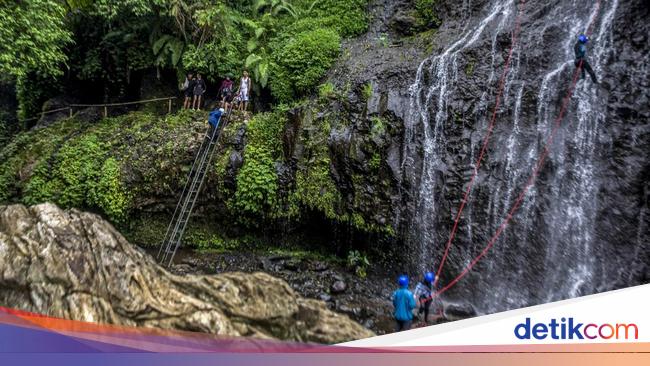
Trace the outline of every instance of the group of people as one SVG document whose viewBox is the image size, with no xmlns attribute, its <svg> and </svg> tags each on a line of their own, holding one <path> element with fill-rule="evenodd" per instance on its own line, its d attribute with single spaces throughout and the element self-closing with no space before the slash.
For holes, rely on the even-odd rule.
<svg viewBox="0 0 650 366">
<path fill-rule="evenodd" d="M 220 107 L 228 110 L 232 105 L 232 109 L 238 109 L 242 111 L 247 111 L 250 99 L 250 95 L 252 88 L 252 82 L 249 76 L 248 71 L 244 70 L 238 87 L 235 92 L 234 83 L 228 74 L 222 82 L 218 91 L 218 95 L 220 99 Z M 183 107 L 185 109 L 191 109 L 200 110 L 204 102 L 203 97 L 206 90 L 206 85 L 202 75 L 197 73 L 195 77 L 192 73 L 188 73 L 181 87 L 185 97 Z"/>
<path fill-rule="evenodd" d="M 416 286 L 413 292 L 408 289 L 409 281 L 408 276 L 404 275 L 399 276 L 398 281 L 399 289 L 393 293 L 393 299 L 394 311 L 393 315 L 397 325 L 395 330 L 400 331 L 410 329 L 414 318 L 413 310 L 418 307 L 417 316 L 423 315 L 422 321 L 426 324 L 439 318 L 442 317 L 442 306 L 437 296 L 435 296 L 435 275 L 431 272 L 426 272 L 421 280 Z M 431 320 L 428 315 L 433 313 Z"/>
</svg>

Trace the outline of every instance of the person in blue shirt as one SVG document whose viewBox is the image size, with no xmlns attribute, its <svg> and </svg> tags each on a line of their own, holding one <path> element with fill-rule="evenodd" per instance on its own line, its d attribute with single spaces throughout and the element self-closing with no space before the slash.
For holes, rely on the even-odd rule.
<svg viewBox="0 0 650 366">
<path fill-rule="evenodd" d="M 585 77 L 585 71 L 588 72 L 594 84 L 598 84 L 597 78 L 586 57 L 587 48 L 586 45 L 588 41 L 588 37 L 582 33 L 578 38 L 578 41 L 574 44 L 575 62 L 575 66 L 582 68 L 581 73 L 582 71 L 581 78 L 584 79 Z"/>
<path fill-rule="evenodd" d="M 409 278 L 405 275 L 401 275 L 398 279 L 398 284 L 400 288 L 393 293 L 394 317 L 397 324 L 397 331 L 407 330 L 411 327 L 413 316 L 412 311 L 416 306 L 415 298 L 412 292 L 408 290 Z"/>
<path fill-rule="evenodd" d="M 218 127 L 220 122 L 221 117 L 225 112 L 223 108 L 219 108 L 214 110 L 209 113 L 208 122 L 210 126 L 208 133 L 208 137 L 209 135 L 211 139 L 212 138 L 214 137 L 213 135 L 215 131 Z"/>
</svg>

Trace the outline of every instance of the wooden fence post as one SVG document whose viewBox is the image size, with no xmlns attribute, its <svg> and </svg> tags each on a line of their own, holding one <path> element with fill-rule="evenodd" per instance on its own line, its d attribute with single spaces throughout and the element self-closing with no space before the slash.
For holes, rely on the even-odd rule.
<svg viewBox="0 0 650 366">
<path fill-rule="evenodd" d="M 170 99 L 172 98 L 168 99 L 168 114 L 172 113 L 171 112 L 172 106 L 172 99 Z"/>
<path fill-rule="evenodd" d="M 105 104 L 104 109 L 104 118 L 108 117 L 107 116 L 107 107 Z"/>
<path fill-rule="evenodd" d="M 72 107 L 69 107 L 69 117 L 72 118 L 73 116 L 73 111 Z"/>
</svg>

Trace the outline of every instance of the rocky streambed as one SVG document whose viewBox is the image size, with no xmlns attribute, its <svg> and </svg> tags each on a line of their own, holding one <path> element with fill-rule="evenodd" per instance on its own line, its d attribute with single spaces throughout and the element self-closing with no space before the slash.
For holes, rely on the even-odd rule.
<svg viewBox="0 0 650 366">
<path fill-rule="evenodd" d="M 299 257 L 289 254 L 267 254 L 256 252 L 233 252 L 221 253 L 198 251 L 188 249 L 179 251 L 170 272 L 180 275 L 213 274 L 235 271 L 251 273 L 262 271 L 287 282 L 296 292 L 305 297 L 324 301 L 328 309 L 345 314 L 377 334 L 386 334 L 394 331 L 392 294 L 395 289 L 395 275 L 389 270 L 379 265 L 374 265 L 369 268 L 367 277 L 362 278 L 344 265 L 327 261 Z M 475 310 L 466 304 L 452 304 L 443 301 L 444 317 L 436 321 L 441 322 L 462 319 L 476 315 Z M 425 326 L 421 318 L 415 318 L 414 327 Z M 148 249 L 152 255 L 157 255 L 153 249 Z M 413 288 L 415 279 L 411 279 Z"/>
<path fill-rule="evenodd" d="M 293 290 L 306 297 L 324 301 L 329 309 L 349 316 L 367 328 L 380 335 L 394 331 L 391 296 L 394 289 L 394 281 L 385 274 L 381 268 L 372 268 L 366 278 L 361 278 L 351 271 L 341 265 L 324 261 L 306 258 L 298 258 L 289 254 L 267 254 L 248 252 L 214 253 L 189 250 L 180 250 L 175 263 L 170 272 L 180 275 L 197 274 L 212 274 L 235 271 L 251 273 L 262 271 L 287 281 Z M 152 249 L 151 254 L 156 255 Z"/>
</svg>

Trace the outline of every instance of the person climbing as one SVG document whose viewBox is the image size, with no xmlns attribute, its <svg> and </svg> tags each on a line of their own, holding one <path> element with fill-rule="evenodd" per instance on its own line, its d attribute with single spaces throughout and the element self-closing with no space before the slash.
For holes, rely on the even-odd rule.
<svg viewBox="0 0 650 366">
<path fill-rule="evenodd" d="M 227 75 L 225 79 L 223 80 L 219 89 L 218 95 L 220 95 L 221 99 L 221 107 L 227 109 L 229 104 L 232 100 L 233 96 L 233 82 L 231 79 L 230 75 Z"/>
<path fill-rule="evenodd" d="M 221 116 L 225 114 L 225 110 L 222 108 L 217 108 L 209 113 L 208 121 L 209 125 L 208 135 L 211 139 L 215 137 L 214 134 L 215 131 L 218 127 L 220 120 Z"/>
<path fill-rule="evenodd" d="M 432 272 L 425 273 L 422 281 L 417 284 L 415 289 L 414 294 L 419 306 L 418 314 L 424 313 L 424 318 L 423 320 L 425 324 L 428 324 L 428 318 L 430 311 L 431 305 L 433 301 L 433 296 L 432 296 L 434 288 L 435 276 Z"/>
<path fill-rule="evenodd" d="M 598 84 L 596 76 L 594 72 L 586 58 L 586 53 L 587 49 L 586 45 L 589 39 L 585 34 L 581 34 L 578 39 L 574 46 L 575 60 L 575 66 L 578 68 L 582 68 L 581 73 L 581 78 L 584 79 L 586 70 L 588 72 L 594 84 Z"/>
<path fill-rule="evenodd" d="M 239 111 L 246 111 L 248 106 L 249 99 L 252 86 L 252 83 L 247 70 L 244 70 L 240 81 L 240 85 L 237 94 L 239 101 Z"/>
<path fill-rule="evenodd" d="M 202 103 L 203 102 L 202 97 L 206 89 L 205 81 L 202 79 L 202 75 L 201 74 L 197 74 L 197 78 L 193 89 L 194 100 L 193 101 L 193 109 L 198 110 L 200 110 Z"/>
<path fill-rule="evenodd" d="M 412 292 L 408 290 L 409 279 L 405 274 L 398 277 L 398 284 L 400 288 L 393 293 L 394 317 L 397 324 L 396 331 L 409 330 L 411 326 L 413 317 L 412 311 L 416 306 L 415 298 Z"/>
<path fill-rule="evenodd" d="M 184 93 L 185 98 L 184 100 L 183 109 L 189 109 L 191 105 L 192 101 L 194 87 L 196 82 L 192 73 L 188 73 L 184 82 L 182 85 L 181 89 Z"/>
</svg>

